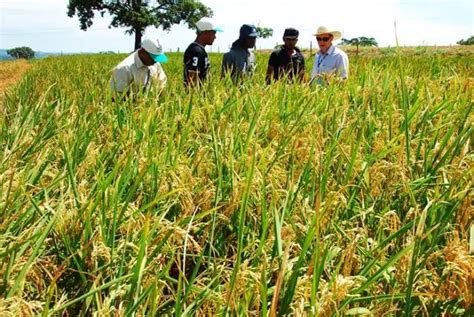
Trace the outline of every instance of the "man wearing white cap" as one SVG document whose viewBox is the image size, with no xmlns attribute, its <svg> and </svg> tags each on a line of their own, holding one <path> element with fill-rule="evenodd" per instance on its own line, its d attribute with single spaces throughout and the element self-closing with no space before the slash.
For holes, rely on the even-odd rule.
<svg viewBox="0 0 474 317">
<path fill-rule="evenodd" d="M 347 54 L 332 44 L 333 41 L 341 38 L 341 32 L 328 29 L 328 27 L 320 26 L 315 34 L 320 50 L 314 60 L 314 64 L 311 75 L 311 83 L 315 80 L 320 84 L 326 84 L 331 76 L 343 80 L 348 78 L 349 62 Z"/>
<path fill-rule="evenodd" d="M 205 81 L 209 72 L 210 64 L 209 58 L 205 48 L 206 45 L 212 45 L 216 37 L 216 32 L 222 32 L 222 29 L 216 27 L 212 21 L 208 19 L 202 19 L 196 23 L 197 32 L 197 36 L 194 42 L 189 45 L 184 54 L 183 62 L 184 64 L 184 82 L 186 86 L 193 86 L 202 82 Z"/>
<path fill-rule="evenodd" d="M 160 64 L 161 63 L 166 63 L 168 59 L 163 53 L 163 49 L 158 39 L 154 39 L 145 38 L 140 48 L 130 55 L 113 69 L 112 77 L 110 83 L 110 89 L 115 94 L 132 93 L 136 93 L 140 91 L 148 91 L 151 87 L 156 87 L 156 89 L 161 90 L 165 87 L 167 81 L 167 77 Z"/>
</svg>

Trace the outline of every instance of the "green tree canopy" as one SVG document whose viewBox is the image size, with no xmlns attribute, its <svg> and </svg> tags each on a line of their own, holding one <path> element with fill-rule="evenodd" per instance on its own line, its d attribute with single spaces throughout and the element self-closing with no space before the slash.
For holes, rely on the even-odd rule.
<svg viewBox="0 0 474 317">
<path fill-rule="evenodd" d="M 378 45 L 377 41 L 372 37 L 355 37 L 357 38 L 347 39 L 343 38 L 340 42 L 344 45 L 356 46 L 356 55 L 358 55 L 359 51 L 359 46 L 372 47 L 377 47 Z"/>
<path fill-rule="evenodd" d="M 22 58 L 25 59 L 30 59 L 34 58 L 35 54 L 35 52 L 29 47 L 19 47 L 15 48 L 7 50 L 7 54 L 8 54 L 14 58 L 18 59 Z"/>
<path fill-rule="evenodd" d="M 457 44 L 462 45 L 474 45 L 474 36 L 473 36 L 469 37 L 469 38 L 465 40 L 461 40 L 457 42 Z"/>
<path fill-rule="evenodd" d="M 109 27 L 127 27 L 126 33 L 131 34 L 135 34 L 135 49 L 140 47 L 142 37 L 146 28 L 150 26 L 160 27 L 165 30 L 169 30 L 172 25 L 184 22 L 193 28 L 195 23 L 203 17 L 208 17 L 212 16 L 212 10 L 197 0 L 69 0 L 68 13 L 68 17 L 78 16 L 81 30 L 86 30 L 92 26 L 95 13 L 99 13 L 103 17 L 107 12 L 113 18 Z"/>
<path fill-rule="evenodd" d="M 261 38 L 265 39 L 270 37 L 273 36 L 273 29 L 264 27 L 257 26 L 256 28 L 260 38 Z"/>
<path fill-rule="evenodd" d="M 370 47 L 372 46 L 377 47 L 378 45 L 377 40 L 376 42 L 375 38 L 361 37 L 356 37 L 358 38 L 347 39 L 343 38 L 342 40 L 342 44 L 346 45 L 357 46 L 365 46 Z"/>
</svg>

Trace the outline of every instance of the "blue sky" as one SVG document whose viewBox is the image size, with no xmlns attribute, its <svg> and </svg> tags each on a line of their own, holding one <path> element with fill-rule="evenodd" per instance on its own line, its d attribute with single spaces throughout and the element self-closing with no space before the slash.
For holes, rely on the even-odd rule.
<svg viewBox="0 0 474 317">
<path fill-rule="evenodd" d="M 345 0 L 320 1 L 310 0 L 236 0 L 202 0 L 214 10 L 214 19 L 225 31 L 219 34 L 212 51 L 225 51 L 237 36 L 240 25 L 244 23 L 252 23 L 273 28 L 275 32 L 271 39 L 257 41 L 257 48 L 270 48 L 280 41 L 284 28 L 291 26 L 300 30 L 300 46 L 307 48 L 314 39 L 312 34 L 319 25 L 326 25 L 343 31 L 345 37 L 368 36 L 375 37 L 381 46 L 395 46 L 395 32 L 394 21 L 396 20 L 398 40 L 401 45 L 453 45 L 459 40 L 474 35 L 474 0 L 361 0 L 357 1 Z M 70 18 L 66 15 L 68 0 L 1 0 L 0 5 L 0 48 L 10 48 L 20 46 L 29 46 L 37 51 L 56 52 L 87 52 L 112 51 L 129 52 L 133 47 L 133 37 L 124 34 L 124 29 L 108 28 L 110 18 L 95 18 L 93 27 L 86 32 L 80 30 L 77 18 Z M 152 28 L 147 30 L 147 35 L 159 37 L 167 50 L 185 49 L 188 44 L 194 40 L 194 32 L 183 26 L 175 26 L 169 33 Z"/>
</svg>

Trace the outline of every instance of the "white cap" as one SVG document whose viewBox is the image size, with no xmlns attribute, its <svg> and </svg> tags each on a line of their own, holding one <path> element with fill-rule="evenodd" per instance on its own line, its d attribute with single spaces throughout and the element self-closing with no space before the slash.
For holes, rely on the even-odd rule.
<svg viewBox="0 0 474 317">
<path fill-rule="evenodd" d="M 204 18 L 200 20 L 196 23 L 196 25 L 197 29 L 202 32 L 207 31 L 209 31 L 222 32 L 223 30 L 215 25 L 212 20 Z"/>
<path fill-rule="evenodd" d="M 158 39 L 145 38 L 142 42 L 142 43 L 141 47 L 147 51 L 147 52 L 155 55 L 159 55 L 163 54 L 163 48 L 161 44 Z"/>
<path fill-rule="evenodd" d="M 157 62 L 164 63 L 168 60 L 166 56 L 163 53 L 163 48 L 159 40 L 157 39 L 145 38 L 142 42 L 141 47 L 150 54 L 151 54 L 153 59 Z"/>
</svg>

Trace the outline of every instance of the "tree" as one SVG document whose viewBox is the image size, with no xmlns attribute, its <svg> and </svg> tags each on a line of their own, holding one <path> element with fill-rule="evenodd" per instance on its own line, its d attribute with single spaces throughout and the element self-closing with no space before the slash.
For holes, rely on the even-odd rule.
<svg viewBox="0 0 474 317">
<path fill-rule="evenodd" d="M 358 38 L 347 39 L 343 38 L 341 41 L 342 45 L 356 46 L 356 55 L 358 55 L 359 50 L 359 46 L 373 47 L 377 47 L 378 43 L 376 42 L 375 38 L 361 37 L 356 37 Z"/>
<path fill-rule="evenodd" d="M 473 36 L 469 37 L 469 38 L 465 40 L 461 40 L 457 42 L 457 44 L 462 45 L 474 45 L 474 36 Z"/>
<path fill-rule="evenodd" d="M 17 59 L 23 58 L 24 59 L 30 59 L 34 58 L 35 54 L 35 52 L 29 47 L 18 47 L 8 50 L 7 49 L 7 54 Z"/>
<path fill-rule="evenodd" d="M 80 24 L 80 28 L 85 31 L 92 26 L 96 11 L 103 17 L 108 12 L 112 18 L 109 28 L 114 27 L 127 27 L 126 34 L 135 34 L 135 49 L 140 47 L 142 37 L 146 28 L 150 26 L 160 27 L 164 30 L 169 30 L 172 25 L 184 22 L 190 27 L 194 29 L 194 25 L 200 18 L 213 16 L 212 10 L 197 0 L 69 0 L 68 13 L 68 17 L 78 16 Z"/>
<path fill-rule="evenodd" d="M 344 45 L 351 45 L 350 42 L 351 44 L 351 40 L 343 38 L 341 40 L 341 44 Z"/>
<path fill-rule="evenodd" d="M 264 27 L 257 26 L 256 28 L 260 38 L 265 39 L 270 37 L 273 36 L 273 29 Z"/>
</svg>

